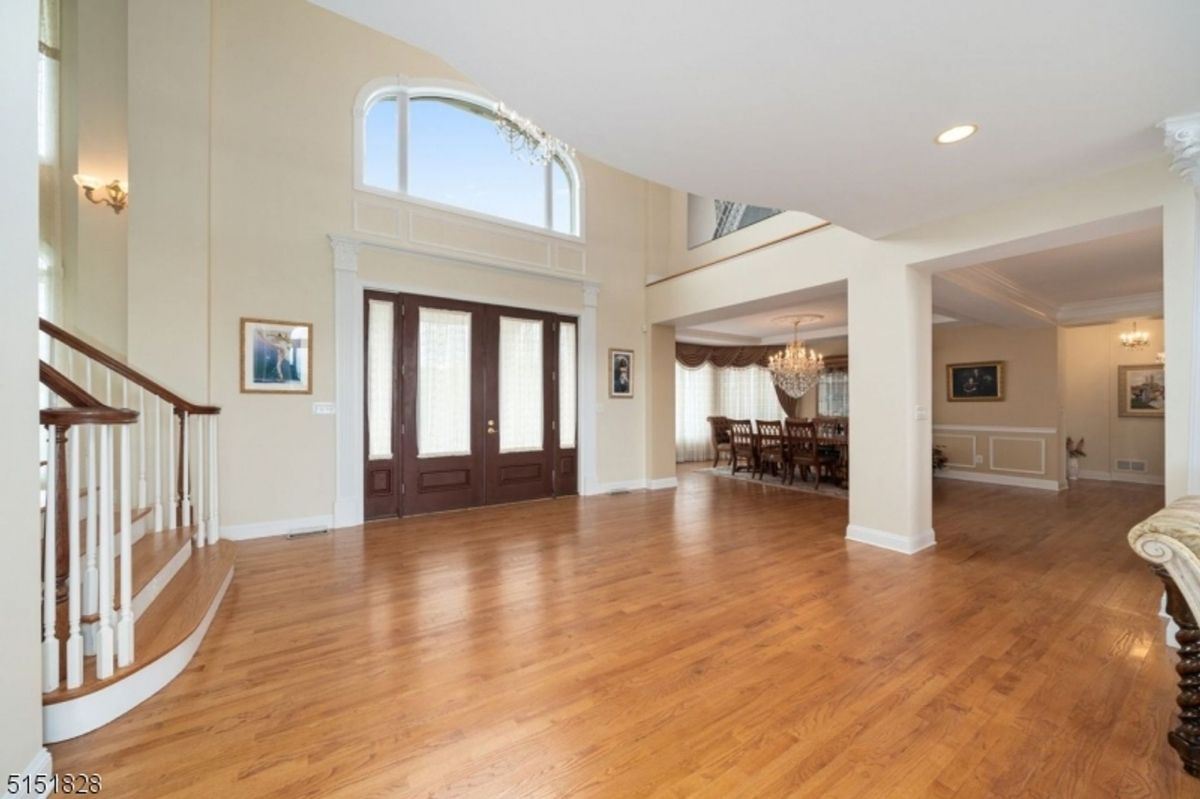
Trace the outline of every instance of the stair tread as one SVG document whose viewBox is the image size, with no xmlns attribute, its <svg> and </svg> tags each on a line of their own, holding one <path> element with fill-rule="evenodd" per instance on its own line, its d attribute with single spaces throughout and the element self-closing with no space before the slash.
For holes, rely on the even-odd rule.
<svg viewBox="0 0 1200 799">
<path fill-rule="evenodd" d="M 170 529 L 157 533 L 151 531 L 146 533 L 132 545 L 132 572 L 133 578 L 132 595 L 136 597 L 158 574 L 183 547 L 188 546 L 196 530 L 195 525 Z M 114 609 L 120 608 L 120 578 L 121 558 L 118 554 L 114 561 Z M 97 617 L 94 615 L 81 617 L 86 621 L 93 621 Z"/>
<path fill-rule="evenodd" d="M 116 668 L 112 677 L 101 681 L 95 675 L 95 658 L 85 658 L 83 685 L 69 690 L 64 688 L 43 694 L 43 704 L 53 704 L 81 697 L 111 685 L 149 665 L 177 647 L 198 628 L 234 564 L 236 548 L 232 542 L 221 541 L 216 544 L 195 550 L 184 565 L 142 617 L 135 620 L 135 661 L 128 666 Z"/>
</svg>

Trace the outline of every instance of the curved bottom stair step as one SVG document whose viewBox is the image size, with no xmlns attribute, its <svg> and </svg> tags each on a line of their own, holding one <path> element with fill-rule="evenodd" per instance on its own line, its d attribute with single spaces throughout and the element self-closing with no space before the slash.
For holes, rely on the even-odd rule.
<svg viewBox="0 0 1200 799">
<path fill-rule="evenodd" d="M 222 542 L 195 550 L 147 611 L 135 621 L 135 660 L 129 666 L 117 668 L 111 678 L 102 681 L 95 677 L 95 657 L 85 658 L 83 685 L 69 690 L 63 688 L 43 695 L 44 741 L 51 743 L 79 736 L 110 722 L 160 690 L 184 669 L 200 644 L 233 576 L 236 546 L 231 542 Z"/>
</svg>

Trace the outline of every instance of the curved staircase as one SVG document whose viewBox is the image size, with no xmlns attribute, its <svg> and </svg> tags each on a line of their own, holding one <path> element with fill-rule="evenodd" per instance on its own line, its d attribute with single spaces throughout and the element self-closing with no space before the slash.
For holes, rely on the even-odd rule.
<svg viewBox="0 0 1200 799">
<path fill-rule="evenodd" d="M 200 645 L 234 575 L 235 545 L 220 539 L 217 457 L 217 408 L 190 403 L 125 364 L 49 322 L 41 320 L 50 360 L 41 364 L 43 392 L 42 424 L 47 432 L 43 527 L 43 697 L 45 741 L 50 743 L 76 737 L 114 720 L 160 690 L 184 669 Z"/>
</svg>

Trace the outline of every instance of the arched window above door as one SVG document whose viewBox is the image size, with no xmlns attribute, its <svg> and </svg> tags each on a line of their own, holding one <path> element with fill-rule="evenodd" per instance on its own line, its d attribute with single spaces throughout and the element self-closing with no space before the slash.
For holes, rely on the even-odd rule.
<svg viewBox="0 0 1200 799">
<path fill-rule="evenodd" d="M 578 166 L 568 154 L 557 154 L 545 164 L 530 163 L 514 154 L 497 127 L 497 104 L 469 91 L 447 86 L 409 85 L 387 80 L 373 82 L 361 92 L 356 107 L 356 189 L 432 205 L 567 236 L 581 237 L 582 185 Z"/>
</svg>

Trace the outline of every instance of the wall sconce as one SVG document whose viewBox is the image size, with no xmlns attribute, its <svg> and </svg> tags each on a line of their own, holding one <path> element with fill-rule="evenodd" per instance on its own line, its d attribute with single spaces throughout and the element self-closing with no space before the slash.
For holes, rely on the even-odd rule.
<svg viewBox="0 0 1200 799">
<path fill-rule="evenodd" d="M 75 183 L 82 189 L 85 196 L 92 204 L 106 205 L 113 209 L 114 213 L 119 214 L 128 204 L 128 192 L 126 184 L 122 181 L 116 179 L 105 185 L 97 178 L 87 175 L 78 174 L 74 176 Z M 100 189 L 104 189 L 108 197 L 95 198 L 94 193 Z"/>
</svg>

